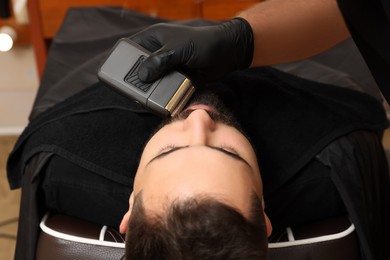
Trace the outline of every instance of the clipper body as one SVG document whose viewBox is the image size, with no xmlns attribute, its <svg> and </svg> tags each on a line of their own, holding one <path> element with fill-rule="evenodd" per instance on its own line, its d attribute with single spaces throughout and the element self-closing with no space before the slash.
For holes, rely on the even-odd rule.
<svg viewBox="0 0 390 260">
<path fill-rule="evenodd" d="M 151 53 L 127 38 L 123 38 L 118 41 L 107 58 L 98 71 L 98 78 L 107 85 L 128 97 L 138 102 L 155 113 L 163 117 L 172 116 L 180 112 L 195 91 L 195 88 L 190 80 L 181 73 L 174 71 L 169 73 L 153 83 L 144 83 L 138 77 L 138 71 L 139 67 L 142 63 Z"/>
</svg>

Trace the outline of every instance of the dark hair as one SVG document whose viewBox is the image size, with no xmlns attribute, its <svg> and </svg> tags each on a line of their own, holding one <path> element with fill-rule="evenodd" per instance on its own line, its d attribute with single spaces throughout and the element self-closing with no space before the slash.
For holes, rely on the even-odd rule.
<svg viewBox="0 0 390 260">
<path fill-rule="evenodd" d="M 236 259 L 267 259 L 267 242 L 266 229 L 261 202 L 257 195 L 253 192 L 252 199 L 252 209 L 248 220 L 236 209 L 211 197 L 203 196 L 181 200 L 176 200 L 168 206 L 165 213 L 161 215 L 154 214 L 148 215 L 143 205 L 142 191 L 135 198 L 126 236 L 126 259 L 138 260 L 143 259 L 196 260 L 221 259 L 225 260 Z"/>
</svg>

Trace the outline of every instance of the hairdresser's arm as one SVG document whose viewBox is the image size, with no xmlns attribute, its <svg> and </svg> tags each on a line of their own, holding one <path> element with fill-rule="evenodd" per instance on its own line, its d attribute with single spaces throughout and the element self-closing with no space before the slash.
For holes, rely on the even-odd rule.
<svg viewBox="0 0 390 260">
<path fill-rule="evenodd" d="M 248 21 L 251 25 L 254 36 L 254 52 L 252 66 L 260 66 L 277 64 L 306 58 L 319 53 L 337 44 L 349 37 L 349 33 L 338 7 L 336 0 L 270 0 L 260 3 L 237 15 Z"/>
<path fill-rule="evenodd" d="M 187 73 L 197 83 L 211 81 L 219 78 L 232 71 L 253 66 L 263 66 L 283 63 L 308 57 L 318 53 L 348 38 L 349 34 L 335 0 L 267 0 L 238 15 L 243 19 L 233 19 L 229 21 L 208 26 L 196 27 L 174 24 L 157 24 L 131 37 L 135 41 L 153 53 L 141 66 L 139 70 L 139 76 L 141 80 L 149 82 L 157 79 L 172 69 L 179 69 Z"/>
</svg>

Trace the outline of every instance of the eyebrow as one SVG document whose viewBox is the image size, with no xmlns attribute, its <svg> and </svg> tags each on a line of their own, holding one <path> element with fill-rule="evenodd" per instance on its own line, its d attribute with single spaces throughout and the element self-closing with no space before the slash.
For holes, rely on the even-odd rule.
<svg viewBox="0 0 390 260">
<path fill-rule="evenodd" d="M 228 151 L 223 149 L 223 148 L 207 145 L 205 147 L 209 148 L 222 153 L 234 159 L 242 162 L 248 166 L 248 167 L 252 168 L 250 164 L 243 158 L 239 155 Z M 193 146 L 179 146 L 171 149 L 169 151 L 163 152 L 159 154 L 154 157 L 148 162 L 146 166 L 147 166 L 154 161 L 162 158 L 177 151 L 192 147 Z"/>
</svg>

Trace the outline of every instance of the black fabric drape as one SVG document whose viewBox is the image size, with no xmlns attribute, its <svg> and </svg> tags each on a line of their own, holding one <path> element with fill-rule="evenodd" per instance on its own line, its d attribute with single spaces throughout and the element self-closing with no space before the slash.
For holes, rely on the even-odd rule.
<svg viewBox="0 0 390 260">
<path fill-rule="evenodd" d="M 338 0 L 338 4 L 346 22 L 350 32 L 355 42 L 364 58 L 385 98 L 390 104 L 390 52 L 389 48 L 390 44 L 390 1 L 386 0 Z"/>
<path fill-rule="evenodd" d="M 209 89 L 214 91 L 235 114 L 250 137 L 259 155 L 259 162 L 264 173 L 263 179 L 268 182 L 265 191 L 275 189 L 286 181 L 306 164 L 331 141 L 342 135 L 355 130 L 362 129 L 377 131 L 384 129 L 387 125 L 387 119 L 381 104 L 374 98 L 362 93 L 346 89 L 309 81 L 295 77 L 271 68 L 255 68 L 235 73 L 220 82 L 209 85 Z M 19 188 L 24 165 L 36 151 L 56 152 L 116 182 L 131 182 L 129 173 L 135 173 L 140 149 L 151 131 L 161 120 L 149 113 L 137 104 L 101 85 L 96 84 L 46 111 L 31 122 L 19 139 L 8 161 L 8 177 L 12 188 Z M 128 150 L 137 148 L 132 154 L 139 153 L 130 158 L 128 154 Z M 111 149 L 117 153 L 103 153 L 106 148 Z M 126 120 L 121 119 L 123 114 L 127 114 Z M 123 138 L 129 136 L 137 138 Z M 75 134 L 70 136 L 68 132 Z"/>
<path fill-rule="evenodd" d="M 390 259 L 390 252 L 389 248 L 390 242 L 390 176 L 383 148 L 379 138 L 373 135 L 363 131 L 356 131 L 345 136 L 333 142 L 320 153 L 317 158 L 331 169 L 331 177 L 337 188 L 341 197 L 345 204 L 351 220 L 355 225 L 363 252 L 362 259 L 369 260 Z"/>
</svg>

